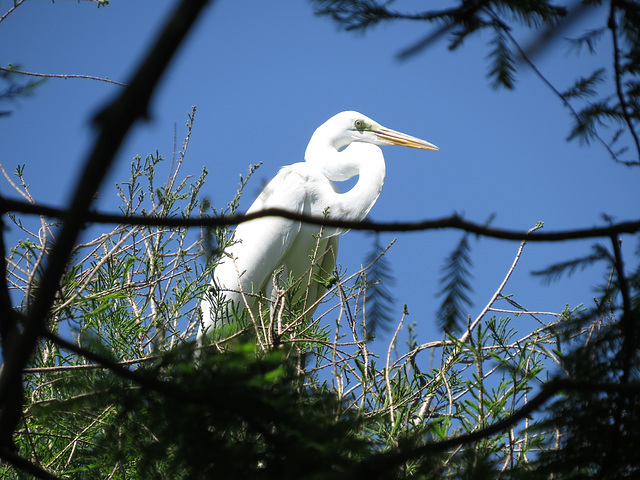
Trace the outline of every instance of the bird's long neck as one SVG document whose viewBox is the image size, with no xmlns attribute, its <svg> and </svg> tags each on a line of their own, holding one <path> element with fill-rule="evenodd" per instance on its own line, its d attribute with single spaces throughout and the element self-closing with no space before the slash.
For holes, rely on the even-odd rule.
<svg viewBox="0 0 640 480">
<path fill-rule="evenodd" d="M 351 221 L 359 221 L 364 219 L 378 198 L 383 187 L 386 171 L 385 162 L 380 148 L 369 143 L 354 142 L 342 151 L 333 150 L 332 154 L 327 154 L 322 165 L 323 174 L 331 181 L 340 181 L 347 180 L 356 175 L 360 176 L 357 182 L 349 191 L 342 193 L 335 193 L 328 204 L 329 210 L 329 216 Z"/>
<path fill-rule="evenodd" d="M 347 144 L 342 145 L 336 142 L 334 142 L 326 138 L 326 134 L 325 136 L 319 127 L 311 138 L 307 147 L 304 158 L 306 162 L 318 165 L 323 164 L 330 158 L 332 158 L 339 153 L 339 149 Z"/>
</svg>

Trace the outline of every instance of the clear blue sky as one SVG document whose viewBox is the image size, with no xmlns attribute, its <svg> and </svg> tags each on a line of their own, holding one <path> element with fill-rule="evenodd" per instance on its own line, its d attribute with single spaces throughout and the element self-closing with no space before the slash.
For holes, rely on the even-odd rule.
<svg viewBox="0 0 640 480">
<path fill-rule="evenodd" d="M 441 147 L 438 153 L 390 147 L 383 149 L 388 167 L 385 187 L 369 218 L 382 221 L 413 220 L 446 216 L 456 212 L 480 223 L 495 213 L 494 226 L 525 230 L 544 220 L 546 231 L 602 225 L 602 212 L 621 220 L 637 219 L 639 211 L 638 171 L 613 164 L 604 149 L 565 142 L 572 121 L 566 110 L 533 73 L 523 66 L 514 92 L 492 90 L 486 77 L 488 36 L 473 37 L 460 51 L 451 54 L 443 41 L 411 60 L 399 63 L 393 55 L 426 33 L 426 24 L 402 23 L 378 27 L 364 35 L 341 32 L 327 19 L 315 17 L 308 2 L 289 0 L 270 1 L 222 0 L 208 9 L 172 66 L 154 100 L 151 122 L 136 126 L 101 192 L 100 207 L 113 212 L 116 204 L 114 182 L 126 180 L 132 157 L 158 151 L 170 159 L 175 123 L 180 141 L 191 105 L 198 105 L 197 117 L 184 172 L 197 175 L 205 164 L 210 172 L 204 192 L 219 207 L 232 198 L 239 179 L 251 163 L 264 162 L 248 188 L 241 208 L 248 208 L 263 181 L 272 177 L 280 166 L 303 160 L 304 149 L 315 128 L 336 112 L 356 109 L 386 126 L 423 138 Z M 92 2 L 33 0 L 26 2 L 0 24 L 0 65 L 19 64 L 26 70 L 47 73 L 95 75 L 125 82 L 175 1 L 116 1 L 99 10 Z M 64 207 L 93 136 L 89 122 L 95 110 L 119 90 L 116 86 L 85 80 L 50 80 L 30 98 L 20 100 L 9 117 L 0 118 L 0 161 L 10 170 L 23 163 L 36 200 Z M 419 328 L 420 342 L 442 338 L 434 323 L 439 267 L 461 234 L 454 232 L 401 233 L 389 256 L 398 283 L 391 289 L 397 300 L 398 320 L 404 302 Z M 556 244 L 528 244 L 518 270 L 505 291 L 530 310 L 561 311 L 566 303 L 591 305 L 592 286 L 602 282 L 602 269 L 588 270 L 548 287 L 528 272 L 589 251 L 591 241 Z M 483 239 L 473 243 L 475 306 L 468 312 L 474 317 L 502 281 L 519 244 Z M 587 74 L 610 59 L 569 54 L 564 44 L 558 42 L 537 60 L 539 68 L 562 90 L 580 73 Z M 351 232 L 342 238 L 339 262 L 353 273 L 372 243 L 366 234 Z M 628 240 L 623 247 L 629 259 L 635 246 Z M 3 180 L 0 186 L 3 195 L 11 191 Z M 384 243 L 397 235 L 384 234 Z M 3 2 L 3 14 L 11 2 Z"/>
</svg>

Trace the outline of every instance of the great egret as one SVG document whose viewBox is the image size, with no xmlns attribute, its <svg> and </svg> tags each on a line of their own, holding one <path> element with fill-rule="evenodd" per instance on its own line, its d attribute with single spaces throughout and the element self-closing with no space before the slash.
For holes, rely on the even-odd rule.
<svg viewBox="0 0 640 480">
<path fill-rule="evenodd" d="M 436 146 L 428 142 L 384 127 L 366 116 L 354 111 L 346 111 L 337 114 L 318 127 L 311 138 L 305 153 L 305 161 L 282 167 L 278 174 L 268 183 L 247 213 L 254 212 L 269 208 L 280 208 L 301 214 L 353 221 L 363 220 L 377 200 L 383 186 L 386 168 L 382 151 L 377 145 L 397 145 L 426 150 L 439 150 Z M 203 317 L 198 336 L 200 344 L 206 332 L 222 324 L 231 317 L 231 308 L 239 312 L 246 309 L 250 315 L 257 315 L 258 291 L 268 299 L 273 299 L 274 272 L 280 270 L 280 278 L 315 278 L 318 273 L 331 274 L 336 260 L 340 229 L 326 228 L 277 217 L 264 217 L 237 225 L 234 236 L 235 243 L 225 251 L 225 255 L 215 270 L 210 291 L 201 304 Z M 314 305 L 326 288 L 318 282 L 310 281 L 305 296 L 305 306 L 307 314 L 313 313 Z M 341 193 L 334 182 L 347 180 L 357 175 L 360 179 L 349 191 Z"/>
</svg>

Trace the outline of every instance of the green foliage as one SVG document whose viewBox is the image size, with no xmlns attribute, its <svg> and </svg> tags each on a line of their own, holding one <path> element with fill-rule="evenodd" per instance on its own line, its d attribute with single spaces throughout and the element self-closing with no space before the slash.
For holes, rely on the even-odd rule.
<svg viewBox="0 0 640 480">
<path fill-rule="evenodd" d="M 560 424 L 564 425 L 557 449 L 544 450 L 536 459 L 533 466 L 536 476 L 531 472 L 524 478 L 554 475 L 563 478 L 637 478 L 640 469 L 635 448 L 640 421 L 637 399 L 639 381 L 638 374 L 640 365 L 637 345 L 627 351 L 623 346 L 628 340 L 619 323 L 610 323 L 598 327 L 598 334 L 592 335 L 589 342 L 562 358 L 562 366 L 568 377 L 577 380 L 585 385 L 619 385 L 615 390 L 609 391 L 587 388 L 578 392 L 569 391 L 555 400 L 549 409 L 549 419 L 535 428 Z M 639 325 L 640 317 L 636 307 L 630 317 L 623 320 Z"/>
<path fill-rule="evenodd" d="M 97 228 L 87 232 L 98 236 L 77 246 L 53 307 L 48 325 L 50 329 L 64 337 L 71 337 L 78 348 L 125 365 L 136 365 L 151 361 L 160 353 L 171 349 L 191 338 L 200 315 L 198 305 L 209 271 L 201 265 L 198 236 L 182 227 L 175 228 L 120 225 L 109 231 L 96 233 Z M 92 469 L 71 460 L 95 443 L 105 423 L 114 418 L 114 407 L 74 410 L 73 406 L 87 396 L 106 395 L 113 390 L 110 372 L 90 362 L 83 356 L 65 349 L 55 342 L 44 339 L 32 360 L 33 372 L 26 375 L 24 429 L 17 442 L 37 463 L 60 473 Z M 164 161 L 158 153 L 133 160 L 130 180 L 117 186 L 123 215 L 153 215 L 166 218 L 191 214 L 200 207 L 198 196 L 205 177 L 178 179 L 188 143 L 188 136 L 164 184 L 157 185 L 157 174 Z M 41 267 L 50 244 L 55 237 L 55 227 L 42 217 L 35 227 L 14 217 L 15 223 L 27 238 L 16 245 L 7 259 L 7 278 L 17 309 L 28 313 L 31 299 L 38 286 Z M 16 170 L 21 194 L 31 197 L 23 176 L 24 168 Z M 51 413 L 38 410 L 42 405 L 55 405 Z M 187 126 L 190 132 L 193 113 Z"/>
<path fill-rule="evenodd" d="M 588 30 L 580 36 L 573 38 L 567 38 L 571 49 L 575 51 L 579 54 L 584 46 L 590 54 L 595 54 L 597 51 L 597 46 L 606 32 L 604 27 L 597 28 Z"/>
<path fill-rule="evenodd" d="M 541 475 L 563 478 L 636 478 L 640 469 L 635 449 L 640 423 L 638 404 L 640 361 L 639 355 L 640 299 L 640 266 L 636 265 L 622 283 L 614 274 L 620 267 L 615 251 L 610 253 L 603 245 L 594 246 L 594 253 L 588 257 L 551 266 L 545 273 L 554 279 L 596 261 L 603 262 L 608 279 L 600 294 L 595 307 L 578 315 L 567 316 L 556 328 L 559 336 L 576 348 L 566 350 L 558 357 L 567 383 L 574 381 L 578 388 L 564 392 L 549 406 L 547 419 L 534 427 L 532 431 L 562 425 L 562 429 L 558 429 L 557 448 L 544 450 L 536 457 L 530 472 L 523 472 L 522 478 L 537 478 Z M 628 297 L 630 307 L 621 312 L 618 306 L 620 297 Z"/>
<path fill-rule="evenodd" d="M 605 284 L 599 288 L 593 309 L 568 308 L 558 313 L 530 310 L 506 289 L 525 242 L 496 294 L 473 319 L 469 299 L 471 258 L 468 234 L 464 235 L 443 265 L 440 318 L 446 331 L 442 340 L 422 343 L 409 325 L 406 349 L 399 344 L 408 308 L 403 313 L 384 352 L 376 351 L 367 333 L 390 324 L 388 267 L 381 255 L 358 272 L 348 274 L 343 269 L 281 280 L 277 293 L 280 316 L 271 317 L 268 299 L 251 319 L 243 318 L 247 338 L 222 329 L 215 341 L 195 354 L 192 340 L 200 318 L 198 305 L 219 255 L 233 240 L 229 228 L 209 229 L 202 237 L 184 227 L 134 226 L 123 224 L 107 232 L 91 226 L 73 253 L 49 318 L 47 332 L 23 373 L 24 409 L 14 436 L 16 452 L 1 447 L 0 477 L 25 479 L 27 464 L 61 478 L 355 478 L 370 479 L 515 478 L 636 478 L 640 469 L 635 448 L 639 441 L 640 265 L 624 263 L 617 237 L 609 248 L 598 243 L 586 257 L 561 262 L 538 272 L 550 281 L 592 266 L 604 266 Z M 598 54 L 605 33 L 612 35 L 613 68 L 597 70 L 558 93 L 577 121 L 569 137 L 602 142 L 615 160 L 636 167 L 640 162 L 620 158 L 635 148 L 640 153 L 637 130 L 640 92 L 640 11 L 634 2 L 613 2 L 605 26 L 591 29 L 570 44 Z M 408 13 L 392 10 L 393 2 L 316 0 L 317 10 L 350 29 L 364 29 L 390 19 L 438 22 L 442 27 L 406 51 L 413 55 L 448 31 L 452 50 L 479 31 L 490 29 L 490 79 L 494 85 L 513 89 L 518 55 L 530 61 L 514 37 L 514 28 L 555 29 L 568 11 L 543 0 L 480 2 L 465 0 L 448 9 Z M 187 138 L 163 182 L 159 180 L 165 164 L 159 153 L 133 159 L 129 180 L 117 185 L 122 214 L 178 218 L 234 213 L 246 180 L 241 178 L 239 193 L 225 210 L 217 211 L 198 197 L 207 172 L 179 179 L 195 112 L 189 115 Z M 22 236 L 5 259 L 11 304 L 16 316 L 29 312 L 57 225 L 44 217 L 35 222 L 9 214 Z M 306 312 L 305 291 L 317 281 L 330 288 L 313 319 Z M 33 203 L 22 165 L 16 171 L 18 192 Z M 611 140 L 603 142 L 598 131 L 613 126 Z M 578 15 L 600 2 L 588 2 L 567 16 Z"/>
<path fill-rule="evenodd" d="M 465 233 L 455 248 L 446 259 L 441 271 L 440 283 L 443 287 L 439 295 L 444 297 L 437 315 L 441 328 L 447 332 L 459 330 L 460 325 L 464 324 L 465 316 L 462 309 L 466 306 L 471 306 L 471 301 L 469 295 L 471 291 L 470 277 L 471 277 L 470 269 L 472 265 L 469 241 L 469 234 Z"/>
<path fill-rule="evenodd" d="M 123 381 L 111 374 L 100 380 L 74 382 L 68 376 L 64 383 L 77 390 L 72 399 L 40 408 L 39 415 L 50 416 L 69 410 L 108 412 L 109 419 L 101 417 L 99 432 L 88 445 L 77 453 L 74 462 L 75 468 L 67 471 L 76 478 L 127 478 L 148 479 L 210 478 L 218 476 L 229 478 L 300 478 L 310 471 L 328 477 L 365 453 L 366 443 L 351 433 L 358 420 L 354 414 L 344 413 L 335 422 L 336 414 L 343 409 L 333 396 L 300 388 L 300 378 L 279 352 L 273 352 L 261 359 L 255 357 L 252 344 L 224 354 L 207 352 L 199 357 L 198 368 L 194 364 L 190 349 L 179 349 L 136 371 L 139 380 L 135 383 Z M 168 390 L 156 389 L 159 380 Z"/>
<path fill-rule="evenodd" d="M 364 337 L 376 322 L 377 285 L 364 279 L 389 280 L 380 254 L 360 271 L 348 274 L 341 267 L 314 277 L 280 279 L 276 300 L 280 314 L 272 318 L 267 299 L 253 319 L 244 318 L 246 337 L 222 328 L 213 344 L 203 346 L 195 361 L 192 340 L 201 315 L 198 306 L 216 259 L 208 262 L 188 228 L 121 225 L 77 246 L 55 304 L 49 326 L 62 337 L 72 337 L 74 348 L 51 339 L 42 341 L 25 374 L 24 416 L 14 438 L 20 456 L 62 478 L 281 478 L 437 478 L 490 475 L 506 465 L 515 470 L 529 461 L 532 450 L 549 447 L 549 429 L 529 434 L 533 419 L 473 442 L 425 453 L 425 445 L 449 440 L 503 420 L 525 405 L 559 348 L 553 320 L 530 332 L 520 333 L 510 317 L 488 317 L 485 312 L 458 337 L 450 334 L 442 341 L 421 344 L 414 335 L 405 351 L 397 343 L 407 312 L 401 317 L 384 357 Z M 190 133 L 164 183 L 158 181 L 165 162 L 159 153 L 133 159 L 129 180 L 116 185 L 123 214 L 179 218 L 206 211 L 197 196 L 206 174 L 178 180 Z M 28 311 L 30 295 L 37 288 L 43 249 L 55 235 L 49 223 L 41 220 L 43 234 L 20 241 L 7 260 L 16 307 Z M 467 235 L 450 257 L 447 277 L 453 290 L 470 262 Z M 306 312 L 305 291 L 319 281 L 329 289 L 313 319 Z M 222 249 L 232 241 L 227 229 L 214 232 Z M 22 193 L 29 194 L 22 167 L 17 172 Z M 3 464 L 0 475 L 17 475 L 15 468 Z M 26 234 L 32 231 L 17 217 L 13 218 Z"/>
</svg>

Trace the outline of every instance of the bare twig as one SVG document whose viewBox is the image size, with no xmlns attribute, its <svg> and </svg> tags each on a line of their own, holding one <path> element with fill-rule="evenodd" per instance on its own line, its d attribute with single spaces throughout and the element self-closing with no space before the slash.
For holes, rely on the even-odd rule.
<svg viewBox="0 0 640 480">
<path fill-rule="evenodd" d="M 92 151 L 85 164 L 70 205 L 63 217 L 64 221 L 53 247 L 36 297 L 20 335 L 12 348 L 12 362 L 6 362 L 0 374 L 0 438 L 5 440 L 0 457 L 11 463 L 14 458 L 3 453 L 12 447 L 5 442 L 12 437 L 14 426 L 11 421 L 3 421 L 17 411 L 22 412 L 21 398 L 16 399 L 14 393 L 20 388 L 22 381 L 22 370 L 28 361 L 41 334 L 58 289 L 59 282 L 66 268 L 69 256 L 73 250 L 78 235 L 86 219 L 86 214 L 96 192 L 129 130 L 136 121 L 147 116 L 148 105 L 158 83 L 173 56 L 206 4 L 206 0 L 184 0 L 179 3 L 147 56 L 130 82 L 130 86 L 107 107 L 96 116 L 95 122 L 99 127 L 99 132 Z"/>
<path fill-rule="evenodd" d="M 389 413 L 391 421 L 391 427 L 395 430 L 396 423 L 395 418 L 395 411 L 392 387 L 390 377 L 390 362 L 391 352 L 397 340 L 397 337 L 402 327 L 408 311 L 405 310 L 390 342 L 387 351 L 385 374 L 385 382 L 387 387 L 387 391 L 389 406 Z"/>
<path fill-rule="evenodd" d="M 9 68 L 5 67 L 0 67 L 0 71 L 4 71 L 10 73 L 14 73 L 27 76 L 46 78 L 73 79 L 85 79 L 89 80 L 100 81 L 124 87 L 128 87 L 126 84 L 108 79 L 107 77 L 103 78 L 95 76 L 75 74 L 47 74 L 41 73 L 31 72 L 20 70 L 13 68 L 9 63 Z"/>
<path fill-rule="evenodd" d="M 527 240 L 523 240 L 520 245 L 513 262 L 504 279 L 488 303 L 471 325 L 470 329 L 461 337 L 460 341 L 464 343 L 471 334 L 471 332 L 493 305 L 498 297 L 502 295 L 502 292 L 513 272 L 520 258 Z M 527 231 L 527 235 L 531 234 L 542 227 L 539 225 Z"/>
<path fill-rule="evenodd" d="M 4 21 L 5 19 L 6 18 L 22 4 L 26 1 L 24 0 L 14 0 L 14 3 L 12 7 L 4 14 L 0 18 L 0 22 Z"/>
<path fill-rule="evenodd" d="M 444 440 L 431 441 L 417 447 L 383 454 L 374 459 L 369 458 L 353 470 L 346 472 L 342 475 L 335 476 L 336 479 L 360 479 L 367 480 L 383 478 L 390 469 L 430 453 L 443 452 L 459 446 L 473 443 L 509 429 L 513 425 L 526 418 L 541 407 L 554 396 L 565 391 L 640 394 L 640 384 L 599 383 L 561 378 L 550 381 L 543 385 L 541 391 L 519 409 L 501 420 L 495 423 L 469 433 L 454 436 Z"/>
<path fill-rule="evenodd" d="M 467 329 L 457 341 L 458 344 L 462 344 L 470 338 L 472 333 L 488 311 L 492 307 L 496 300 L 501 294 L 505 286 L 512 274 L 519 260 L 526 242 L 527 241 L 523 240 L 509 269 L 505 277 L 496 291 L 481 312 L 472 323 L 470 323 Z M 452 354 L 440 369 L 438 374 L 433 381 L 445 378 L 445 374 L 451 367 L 457 358 L 457 354 Z M 427 396 L 422 405 L 417 416 L 419 420 L 424 419 L 426 413 L 429 409 L 434 396 L 432 394 Z M 533 233 L 537 229 L 541 228 L 541 224 L 527 231 L 528 235 Z"/>
</svg>

